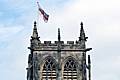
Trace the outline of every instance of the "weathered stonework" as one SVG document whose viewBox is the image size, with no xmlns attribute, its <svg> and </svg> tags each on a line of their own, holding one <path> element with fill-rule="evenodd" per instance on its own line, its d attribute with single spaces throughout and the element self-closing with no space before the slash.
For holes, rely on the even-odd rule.
<svg viewBox="0 0 120 80">
<path fill-rule="evenodd" d="M 86 69 L 90 67 L 86 65 L 86 52 L 92 49 L 90 48 L 86 48 L 85 44 L 87 37 L 85 37 L 84 28 L 83 30 L 83 25 L 81 22 L 81 27 L 79 40 L 75 42 L 73 41 L 67 41 L 67 43 L 64 43 L 64 41 L 61 41 L 60 38 L 60 30 L 58 30 L 58 41 L 56 41 L 53 43 L 50 42 L 52 41 L 44 41 L 44 43 L 41 43 L 41 41 L 39 39 L 36 25 L 36 21 L 34 24 L 33 35 L 31 37 L 31 44 L 29 48 L 31 52 L 29 55 L 28 63 L 27 74 L 27 80 L 69 80 L 87 80 Z"/>
</svg>

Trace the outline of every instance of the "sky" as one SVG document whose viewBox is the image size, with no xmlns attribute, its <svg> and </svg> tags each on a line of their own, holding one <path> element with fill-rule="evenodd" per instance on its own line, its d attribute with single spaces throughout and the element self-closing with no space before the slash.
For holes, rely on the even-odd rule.
<svg viewBox="0 0 120 80">
<path fill-rule="evenodd" d="M 28 54 L 31 52 L 26 48 L 30 46 L 30 38 L 32 34 L 33 25 L 34 21 L 37 21 L 37 27 L 41 42 L 50 40 L 53 41 L 57 40 L 57 29 L 60 28 L 61 30 L 61 39 L 65 41 L 70 40 L 74 40 L 74 41 L 78 40 L 80 28 L 80 22 L 82 21 L 84 25 L 85 32 L 88 37 L 86 44 L 88 48 L 92 47 L 93 49 L 86 54 L 91 54 L 92 62 L 92 80 L 120 80 L 120 50 L 119 52 L 120 47 L 119 43 L 120 43 L 120 4 L 120 0 L 0 0 L 0 76 L 1 80 L 25 80 L 27 71 L 26 73 Z M 40 1 L 39 2 L 41 6 L 45 11 L 47 13 L 50 15 L 48 23 L 45 23 L 42 18 L 38 13 L 36 1 Z"/>
</svg>

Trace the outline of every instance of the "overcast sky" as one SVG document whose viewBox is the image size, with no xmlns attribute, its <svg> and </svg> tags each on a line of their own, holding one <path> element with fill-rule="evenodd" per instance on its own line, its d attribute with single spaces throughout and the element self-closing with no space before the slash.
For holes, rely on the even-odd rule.
<svg viewBox="0 0 120 80">
<path fill-rule="evenodd" d="M 37 20 L 38 30 L 40 38 L 40 39 L 43 43 L 44 40 L 51 40 L 53 41 L 57 40 L 57 28 L 61 28 L 61 38 L 66 41 L 69 40 L 74 40 L 74 41 L 78 40 L 79 34 L 80 24 L 81 20 L 84 24 L 84 28 L 87 36 L 89 37 L 87 43 L 87 47 L 91 47 L 94 49 L 86 54 L 91 54 L 92 62 L 92 80 L 120 80 L 120 0 L 37 0 L 38 2 L 39 1 L 42 8 L 50 15 L 48 23 L 44 23 L 43 19 L 38 14 L 36 0 L 4 0 L 0 0 L 0 76 L 1 80 L 26 80 L 26 71 L 28 55 L 30 51 L 26 48 L 30 45 L 30 37 L 32 33 L 33 23 L 36 19 Z"/>
</svg>

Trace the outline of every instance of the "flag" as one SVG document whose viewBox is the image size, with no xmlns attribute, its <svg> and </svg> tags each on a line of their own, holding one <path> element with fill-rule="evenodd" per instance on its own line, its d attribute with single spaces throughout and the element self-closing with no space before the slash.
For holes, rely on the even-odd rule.
<svg viewBox="0 0 120 80">
<path fill-rule="evenodd" d="M 48 22 L 49 15 L 40 7 L 39 2 L 37 2 L 38 6 L 38 9 L 42 16 L 44 21 L 47 22 Z"/>
</svg>

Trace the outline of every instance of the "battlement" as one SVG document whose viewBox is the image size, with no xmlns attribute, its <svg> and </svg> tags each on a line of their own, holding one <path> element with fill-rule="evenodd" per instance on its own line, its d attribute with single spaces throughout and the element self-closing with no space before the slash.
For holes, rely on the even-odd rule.
<svg viewBox="0 0 120 80">
<path fill-rule="evenodd" d="M 64 41 L 60 41 L 59 43 L 59 41 L 55 41 L 55 44 L 61 43 L 59 44 L 64 44 Z"/>
<path fill-rule="evenodd" d="M 52 44 L 52 41 L 45 41 L 42 43 L 41 44 L 49 45 L 53 44 L 57 44 L 68 45 L 72 45 L 76 44 L 75 41 L 68 41 L 66 42 L 62 41 L 58 42 L 60 41 L 54 41 Z"/>
<path fill-rule="evenodd" d="M 51 44 L 51 41 L 44 41 L 44 44 Z"/>
<path fill-rule="evenodd" d="M 74 44 L 74 41 L 67 41 L 67 44 Z"/>
</svg>

